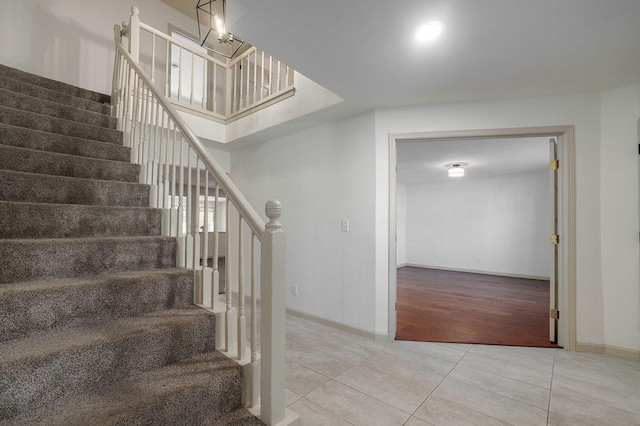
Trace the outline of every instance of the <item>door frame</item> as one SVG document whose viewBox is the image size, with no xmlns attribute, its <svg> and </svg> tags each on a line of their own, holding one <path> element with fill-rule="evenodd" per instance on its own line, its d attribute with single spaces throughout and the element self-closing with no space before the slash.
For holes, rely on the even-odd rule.
<svg viewBox="0 0 640 426">
<path fill-rule="evenodd" d="M 389 191 L 388 280 L 389 284 L 388 301 L 388 334 L 390 342 L 396 338 L 397 265 L 397 143 L 402 142 L 450 139 L 468 139 L 546 137 L 556 137 L 558 142 L 558 158 L 560 162 L 558 177 L 558 227 L 560 238 L 558 258 L 558 305 L 560 313 L 557 341 L 559 345 L 568 350 L 575 351 L 576 343 L 576 231 L 575 152 L 575 128 L 571 125 L 514 128 L 402 133 L 389 134 Z"/>
</svg>

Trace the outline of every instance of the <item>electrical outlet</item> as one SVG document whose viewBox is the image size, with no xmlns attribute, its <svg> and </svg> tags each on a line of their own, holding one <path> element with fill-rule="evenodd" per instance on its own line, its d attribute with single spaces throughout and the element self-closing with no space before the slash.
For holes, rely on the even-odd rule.
<svg viewBox="0 0 640 426">
<path fill-rule="evenodd" d="M 349 226 L 350 228 L 349 220 L 342 220 L 341 223 L 341 228 L 342 232 L 349 232 Z"/>
<path fill-rule="evenodd" d="M 292 285 L 291 288 L 291 294 L 295 296 L 298 294 L 298 290 L 297 285 Z"/>
</svg>

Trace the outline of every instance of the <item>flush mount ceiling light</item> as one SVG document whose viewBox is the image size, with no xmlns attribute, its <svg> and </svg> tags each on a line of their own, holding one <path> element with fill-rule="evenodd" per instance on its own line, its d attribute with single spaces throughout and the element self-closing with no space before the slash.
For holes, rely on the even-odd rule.
<svg viewBox="0 0 640 426">
<path fill-rule="evenodd" d="M 458 163 L 452 163 L 445 165 L 448 169 L 448 176 L 451 177 L 459 177 L 464 176 L 465 172 L 464 166 L 468 165 L 465 163 L 456 162 Z"/>
<path fill-rule="evenodd" d="M 419 27 L 415 34 L 416 40 L 420 42 L 425 42 L 433 40 L 438 38 L 442 33 L 444 29 L 443 23 L 436 21 L 430 21 Z"/>
<path fill-rule="evenodd" d="M 244 41 L 238 38 L 234 35 L 226 30 L 226 0 L 199 0 L 196 6 L 196 11 L 198 26 L 199 41 L 202 47 L 206 47 L 214 52 L 227 58 L 232 58 L 242 46 Z M 213 34 L 215 37 L 209 37 Z"/>
</svg>

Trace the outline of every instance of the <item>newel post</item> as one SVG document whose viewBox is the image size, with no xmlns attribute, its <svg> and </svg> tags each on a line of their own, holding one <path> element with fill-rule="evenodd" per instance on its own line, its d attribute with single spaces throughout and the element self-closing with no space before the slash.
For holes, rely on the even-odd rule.
<svg viewBox="0 0 640 426">
<path fill-rule="evenodd" d="M 281 421 L 285 418 L 285 292 L 286 287 L 285 276 L 285 262 L 286 236 L 279 221 L 282 211 L 282 204 L 276 200 L 270 200 L 266 203 L 265 212 L 270 221 L 266 224 L 261 243 L 261 377 L 261 420 L 268 425 L 274 425 Z"/>
<path fill-rule="evenodd" d="M 129 44 L 128 46 L 130 54 L 136 64 L 139 64 L 140 48 L 139 44 L 140 42 L 140 29 L 139 8 L 134 6 L 131 9 L 131 14 L 129 24 L 127 29 L 128 35 Z"/>
</svg>

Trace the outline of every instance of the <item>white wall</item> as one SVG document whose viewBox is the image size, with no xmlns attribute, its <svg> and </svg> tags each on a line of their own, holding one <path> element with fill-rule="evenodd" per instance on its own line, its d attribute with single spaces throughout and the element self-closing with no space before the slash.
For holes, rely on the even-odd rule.
<svg viewBox="0 0 640 426">
<path fill-rule="evenodd" d="M 640 116 L 640 86 L 632 86 L 604 92 L 602 96 L 602 105 L 600 163 L 601 176 L 600 211 L 602 219 L 601 233 L 602 255 L 602 280 L 603 290 L 605 343 L 611 346 L 640 350 L 640 285 L 638 239 L 638 126 L 637 121 Z"/>
<path fill-rule="evenodd" d="M 132 4 L 131 0 L 85 0 L 81 1 L 59 0 L 1 0 L 0 5 L 0 35 L 4 41 L 0 46 L 0 63 L 29 72 L 99 92 L 109 94 L 111 90 L 114 54 L 113 27 L 123 21 L 128 21 Z M 169 22 L 184 29 L 196 28 L 194 21 L 158 0 L 136 0 L 133 4 L 139 7 L 141 20 L 163 31 L 167 31 Z"/>
<path fill-rule="evenodd" d="M 550 231 L 549 172 L 544 170 L 537 173 L 497 176 L 481 178 L 466 177 L 407 186 L 406 229 L 406 258 L 409 265 L 472 271 L 494 274 L 544 278 L 549 278 L 550 256 L 549 235 Z"/>
<path fill-rule="evenodd" d="M 342 121 L 328 124 L 232 153 L 232 171 L 231 176 L 259 213 L 263 214 L 265 201 L 274 197 L 283 203 L 282 223 L 287 236 L 287 286 L 298 285 L 298 296 L 293 296 L 287 288 L 287 307 L 369 332 L 374 329 L 375 297 L 373 260 L 375 251 L 374 232 L 375 194 L 374 181 L 373 117 L 371 113 Z M 350 220 L 350 232 L 341 232 L 341 220 Z"/>
</svg>

